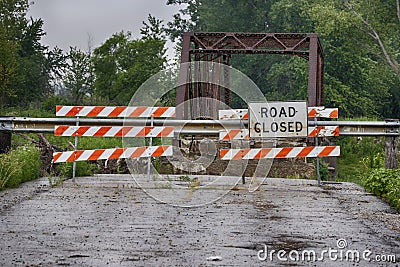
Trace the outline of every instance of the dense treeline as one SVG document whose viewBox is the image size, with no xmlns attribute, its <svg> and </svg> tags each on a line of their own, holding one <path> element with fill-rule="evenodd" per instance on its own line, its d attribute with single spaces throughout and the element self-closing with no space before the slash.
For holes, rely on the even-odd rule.
<svg viewBox="0 0 400 267">
<path fill-rule="evenodd" d="M 26 18 L 30 3 L 26 0 L 0 0 L 0 113 L 7 107 L 16 107 L 54 110 L 54 104 L 98 104 L 127 105 L 134 92 L 143 82 L 161 69 L 166 60 L 164 47 L 165 39 L 160 30 L 161 21 L 149 16 L 149 22 L 144 24 L 141 30 L 142 35 L 141 39 L 132 39 L 130 32 L 120 32 L 113 35 L 100 46 L 93 49 L 89 47 L 87 52 L 72 46 L 67 52 L 58 48 L 50 49 L 39 42 L 45 33 L 43 29 L 43 19 Z"/>
<path fill-rule="evenodd" d="M 247 1 L 225 0 L 169 0 L 168 4 L 173 5 L 187 3 L 186 7 L 174 16 L 173 22 L 169 23 L 168 31 L 171 37 L 178 40 L 182 31 L 225 31 L 248 32 L 295 32 L 316 33 L 320 35 L 324 50 L 325 62 L 325 106 L 340 107 L 341 116 L 400 117 L 400 12 L 399 1 L 367 0 L 251 0 Z M 232 65 L 251 77 L 265 94 L 268 100 L 305 99 L 307 90 L 307 61 L 295 57 L 248 55 L 233 57 Z"/>
<path fill-rule="evenodd" d="M 400 1 L 366 0 L 251 0 L 247 1 L 225 0 L 167 0 L 170 5 L 184 4 L 182 10 L 166 25 L 151 16 L 141 29 L 142 37 L 134 40 L 128 32 L 116 33 L 98 47 L 90 47 L 86 52 L 72 46 L 67 52 L 57 48 L 50 49 L 39 42 L 45 33 L 43 29 L 43 20 L 27 18 L 26 14 L 30 5 L 27 0 L 0 0 L 0 110 L 6 107 L 18 107 L 47 108 L 52 111 L 55 104 L 103 104 L 126 105 L 137 88 L 148 78 L 159 71 L 166 63 L 164 46 L 167 37 L 179 42 L 182 31 L 229 31 L 252 32 L 314 32 L 320 34 L 324 50 L 325 64 L 325 106 L 340 107 L 341 116 L 354 117 L 363 116 L 384 118 L 400 116 Z M 273 55 L 240 55 L 232 57 L 232 65 L 252 78 L 270 100 L 307 99 L 307 61 L 297 57 Z"/>
</svg>

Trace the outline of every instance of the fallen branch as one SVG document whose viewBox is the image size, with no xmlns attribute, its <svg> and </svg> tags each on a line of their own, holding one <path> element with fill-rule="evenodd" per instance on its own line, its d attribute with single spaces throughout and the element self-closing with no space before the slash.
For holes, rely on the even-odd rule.
<svg viewBox="0 0 400 267">
<path fill-rule="evenodd" d="M 38 135 L 41 141 L 46 144 L 47 147 L 50 147 L 56 151 L 64 151 L 66 150 L 62 148 L 53 144 L 49 143 L 47 139 L 45 138 L 44 134 L 39 133 Z M 16 133 L 17 135 L 26 140 L 29 141 L 38 146 L 40 146 L 40 141 L 37 140 L 25 135 L 20 133 Z"/>
</svg>

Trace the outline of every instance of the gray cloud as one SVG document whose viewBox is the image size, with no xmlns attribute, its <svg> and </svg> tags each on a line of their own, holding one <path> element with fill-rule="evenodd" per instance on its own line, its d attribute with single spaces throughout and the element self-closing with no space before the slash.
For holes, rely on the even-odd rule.
<svg viewBox="0 0 400 267">
<path fill-rule="evenodd" d="M 142 21 L 146 21 L 149 13 L 165 21 L 171 20 L 172 14 L 176 13 L 179 7 L 166 6 L 166 0 L 35 0 L 28 14 L 34 18 L 42 18 L 44 21 L 44 29 L 47 34 L 42 40 L 42 43 L 51 47 L 57 46 L 67 51 L 70 46 L 76 46 L 84 50 L 88 48 L 89 34 L 93 40 L 92 45 L 95 47 L 101 44 L 114 33 L 122 30 L 127 31 L 131 31 L 134 36 L 139 36 L 139 31 L 142 26 Z"/>
</svg>

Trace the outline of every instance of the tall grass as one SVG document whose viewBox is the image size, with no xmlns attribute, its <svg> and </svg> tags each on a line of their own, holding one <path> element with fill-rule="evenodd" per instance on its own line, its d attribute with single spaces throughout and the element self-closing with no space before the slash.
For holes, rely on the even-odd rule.
<svg viewBox="0 0 400 267">
<path fill-rule="evenodd" d="M 337 143 L 341 148 L 341 155 L 338 159 L 338 169 L 337 180 L 345 182 L 353 182 L 361 185 L 363 184 L 362 177 L 367 176 L 369 170 L 368 165 L 373 164 L 373 162 L 368 162 L 369 160 L 376 159 L 378 155 L 383 155 L 384 151 L 384 138 L 380 137 L 364 137 L 360 138 L 354 137 L 339 137 Z"/>
<path fill-rule="evenodd" d="M 33 146 L 27 146 L 23 147 L 20 147 L 6 154 L 0 154 L 0 189 L 13 187 L 17 187 L 21 183 L 35 179 L 40 176 L 40 168 L 41 164 L 40 157 L 40 153 L 38 149 Z"/>
</svg>

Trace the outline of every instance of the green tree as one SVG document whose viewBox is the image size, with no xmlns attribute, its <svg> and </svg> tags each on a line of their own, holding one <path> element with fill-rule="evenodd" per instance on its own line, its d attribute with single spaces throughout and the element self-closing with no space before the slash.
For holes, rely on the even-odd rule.
<svg viewBox="0 0 400 267">
<path fill-rule="evenodd" d="M 163 21 L 156 18 L 150 14 L 148 16 L 148 22 L 142 22 L 143 26 L 140 30 L 143 39 L 153 39 L 164 40 L 166 37 L 165 32 L 165 28 L 163 24 Z"/>
<path fill-rule="evenodd" d="M 321 33 L 327 35 L 332 33 L 341 34 L 347 34 L 348 38 L 355 44 L 370 52 L 371 56 L 378 58 L 387 64 L 396 74 L 400 78 L 400 72 L 399 59 L 400 59 L 398 42 L 400 41 L 400 1 L 358 0 L 337 1 L 331 0 L 330 1 L 318 2 L 313 5 L 310 14 L 316 21 L 316 29 Z"/>
<path fill-rule="evenodd" d="M 43 21 L 40 19 L 27 19 L 27 12 L 30 6 L 28 0 L 0 0 L 0 35 L 1 49 L 9 52 L 1 53 L 0 63 L 3 69 L 3 74 L 7 73 L 7 75 L 2 77 L 1 84 L 1 105 L 25 106 L 33 103 L 39 105 L 41 101 L 53 93 L 52 83 L 53 75 L 59 67 L 57 58 L 60 58 L 60 54 L 56 49 L 51 51 L 40 43 L 41 38 L 45 34 L 43 30 Z"/>
<path fill-rule="evenodd" d="M 80 105 L 86 95 L 90 96 L 93 92 L 94 79 L 93 64 L 91 60 L 91 55 L 82 51 L 75 47 L 71 47 L 68 53 L 67 58 L 67 66 L 63 78 L 63 82 L 68 94 L 74 105 Z"/>
<path fill-rule="evenodd" d="M 158 72 L 162 67 L 166 60 L 164 55 L 165 51 L 164 46 L 166 41 L 159 39 L 147 37 L 143 39 L 132 39 L 130 33 L 119 32 L 115 34 L 102 45 L 94 50 L 93 59 L 95 78 L 95 94 L 107 100 L 108 104 L 117 104 L 124 105 L 128 104 L 131 98 L 140 85 L 150 77 Z"/>
<path fill-rule="evenodd" d="M 0 25 L 0 111 L 7 103 L 8 98 L 14 96 L 14 93 L 12 87 L 15 78 L 17 66 L 17 57 L 18 45 L 14 42 L 7 39 L 5 35 L 5 31 Z"/>
<path fill-rule="evenodd" d="M 345 85 L 358 97 L 365 100 L 360 101 L 355 109 L 351 108 L 351 113 L 366 115 L 374 113 L 383 117 L 396 117 L 400 115 L 398 107 L 400 103 L 399 95 L 400 83 L 399 61 L 400 57 L 398 44 L 400 39 L 399 1 L 379 1 L 375 0 L 361 1 L 357 0 L 337 1 L 314 1 L 307 13 L 314 22 L 316 31 L 321 34 L 322 38 L 328 41 L 323 44 L 336 53 L 329 53 L 326 60 L 333 69 L 327 71 L 334 74 Z M 397 81 L 393 78 L 397 76 Z"/>
</svg>

